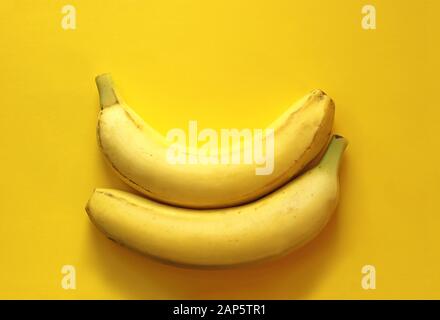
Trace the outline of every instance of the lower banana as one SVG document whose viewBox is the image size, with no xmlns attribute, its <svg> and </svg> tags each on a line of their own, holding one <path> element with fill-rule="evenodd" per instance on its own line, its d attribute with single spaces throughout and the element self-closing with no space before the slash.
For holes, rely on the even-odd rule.
<svg viewBox="0 0 440 320">
<path fill-rule="evenodd" d="M 339 191 L 338 172 L 340 160 L 347 143 L 346 139 L 340 136 L 334 136 L 324 156 L 317 166 L 276 191 L 252 203 L 224 209 L 196 210 L 174 207 L 159 203 L 125 192 L 108 189 L 96 189 L 88 202 L 86 210 L 93 223 L 106 235 L 117 242 L 147 255 L 171 264 L 202 267 L 223 267 L 248 263 L 282 255 L 304 244 L 316 236 L 326 224 L 338 203 Z"/>
</svg>

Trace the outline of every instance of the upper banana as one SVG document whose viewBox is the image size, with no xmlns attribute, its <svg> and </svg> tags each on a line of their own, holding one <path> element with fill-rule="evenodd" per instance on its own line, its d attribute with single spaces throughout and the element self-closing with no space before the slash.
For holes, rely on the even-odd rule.
<svg viewBox="0 0 440 320">
<path fill-rule="evenodd" d="M 324 226 L 337 205 L 339 192 L 338 171 L 341 156 L 347 143 L 343 137 L 334 136 L 324 156 L 318 165 L 276 191 L 254 202 L 240 206 L 222 209 L 194 210 L 169 206 L 121 191 L 106 189 L 96 189 L 88 202 L 86 209 L 93 223 L 110 238 L 118 242 L 143 253 L 174 264 L 207 267 L 219 267 L 247 263 L 281 255 L 304 244 L 315 236 Z"/>
<path fill-rule="evenodd" d="M 334 115 L 334 103 L 324 92 L 316 90 L 307 95 L 290 108 L 278 119 L 268 127 L 274 129 L 274 171 L 268 175 L 255 175 L 255 165 L 243 164 L 201 164 L 195 165 L 173 164 L 166 161 L 167 151 L 170 145 L 165 138 L 143 121 L 135 112 L 122 102 L 109 74 L 104 74 L 96 78 L 102 108 L 99 118 L 97 132 L 99 144 L 104 154 L 120 177 L 131 186 L 149 197 L 162 202 L 185 207 L 198 208 L 218 208 L 241 204 L 254 200 L 281 186 L 298 173 L 325 148 L 331 133 Z M 95 197 L 106 197 L 104 193 L 97 192 Z M 121 194 L 122 199 L 127 196 Z"/>
</svg>

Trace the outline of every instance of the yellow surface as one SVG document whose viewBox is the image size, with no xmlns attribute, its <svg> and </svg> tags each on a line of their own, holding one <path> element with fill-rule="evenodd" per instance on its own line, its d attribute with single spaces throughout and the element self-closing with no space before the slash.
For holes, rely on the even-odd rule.
<svg viewBox="0 0 440 320">
<path fill-rule="evenodd" d="M 440 208 L 438 204 L 440 185 L 440 157 L 438 87 L 439 56 L 438 1 L 372 1 L 377 10 L 377 30 L 367 31 L 361 28 L 361 7 L 370 2 L 341 0 L 209 1 L 200 0 L 148 1 L 2 1 L 0 5 L 0 161 L 2 176 L 0 187 L 0 298 L 415 298 L 440 298 Z M 187 127 L 188 120 L 197 119 L 201 127 L 264 127 L 292 102 L 313 88 L 321 88 L 336 100 L 336 130 L 350 140 L 341 171 L 342 197 L 336 216 L 317 239 L 299 251 L 277 261 L 235 270 L 209 271 L 186 270 L 162 265 L 116 245 L 97 232 L 85 215 L 84 206 L 94 187 L 112 187 L 129 190 L 111 171 L 98 150 L 95 136 L 98 102 L 93 76 L 103 72 L 112 72 L 126 99 L 144 118 L 163 133 L 174 127 Z M 361 286 L 361 267 L 371 263 L 377 268 L 377 290 L 364 291 Z M 77 8 L 77 30 L 61 29 L 61 7 L 71 3 Z M 66 264 L 75 265 L 77 272 L 77 290 L 66 290 L 61 287 L 61 267 Z"/>
</svg>

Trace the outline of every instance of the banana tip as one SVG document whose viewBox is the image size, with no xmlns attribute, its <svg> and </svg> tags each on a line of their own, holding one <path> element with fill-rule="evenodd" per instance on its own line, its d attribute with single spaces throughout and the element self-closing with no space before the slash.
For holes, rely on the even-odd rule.
<svg viewBox="0 0 440 320">
<path fill-rule="evenodd" d="M 101 73 L 103 74 L 99 74 L 95 77 L 95 81 L 98 82 L 102 80 L 110 80 L 112 78 L 111 73 Z"/>
<path fill-rule="evenodd" d="M 327 95 L 323 90 L 319 89 L 316 89 L 312 91 L 313 96 L 314 95 L 321 96 L 325 96 Z"/>
<path fill-rule="evenodd" d="M 345 149 L 349 143 L 347 139 L 343 136 L 338 134 L 334 134 L 333 137 L 334 140 L 343 140 L 340 142 L 343 142 L 344 146 Z"/>
</svg>

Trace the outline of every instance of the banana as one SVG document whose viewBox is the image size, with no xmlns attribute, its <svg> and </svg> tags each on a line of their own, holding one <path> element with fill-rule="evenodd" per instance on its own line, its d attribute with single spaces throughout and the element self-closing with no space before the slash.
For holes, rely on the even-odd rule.
<svg viewBox="0 0 440 320">
<path fill-rule="evenodd" d="M 202 267 L 224 267 L 249 263 L 279 256 L 301 246 L 316 236 L 326 224 L 337 205 L 339 196 L 339 184 L 338 173 L 340 160 L 347 143 L 346 138 L 334 135 L 324 156 L 318 165 L 276 191 L 256 201 L 240 206 L 220 209 L 198 210 L 170 206 L 125 192 L 109 189 L 96 189 L 89 200 L 86 210 L 92 222 L 111 239 L 121 244 L 162 261 L 178 265 Z"/>
<path fill-rule="evenodd" d="M 334 103 L 323 91 L 316 90 L 307 95 L 291 107 L 268 128 L 273 128 L 274 145 L 273 168 L 272 174 L 256 175 L 256 164 L 172 164 L 167 161 L 167 153 L 171 143 L 163 136 L 142 120 L 121 98 L 109 74 L 103 74 L 96 78 L 101 107 L 97 129 L 98 143 L 103 153 L 117 173 L 125 182 L 148 197 L 160 202 L 188 208 L 222 208 L 249 202 L 265 195 L 279 187 L 298 174 L 321 151 L 326 147 L 330 138 L 334 115 Z M 188 156 L 189 151 L 185 151 L 184 157 Z M 233 147 L 234 153 L 238 149 Z M 244 153 L 243 148 L 238 151 Z"/>
</svg>

